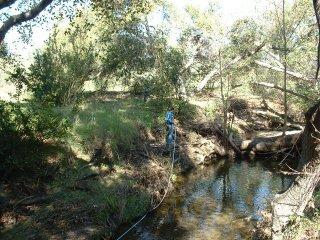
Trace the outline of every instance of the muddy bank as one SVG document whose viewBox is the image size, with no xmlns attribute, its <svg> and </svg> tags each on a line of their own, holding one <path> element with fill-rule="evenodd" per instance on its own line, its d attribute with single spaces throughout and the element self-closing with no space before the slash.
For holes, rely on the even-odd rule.
<svg viewBox="0 0 320 240">
<path fill-rule="evenodd" d="M 222 119 L 218 116 L 213 119 L 207 116 L 205 109 L 199 108 L 200 112 L 195 120 L 188 123 L 181 131 L 181 145 L 187 154 L 184 155 L 188 160 L 193 162 L 195 166 L 201 164 L 209 164 L 221 157 L 247 156 L 253 158 L 257 156 L 276 155 L 290 153 L 291 158 L 298 152 L 301 147 L 301 141 L 300 137 L 304 128 L 301 122 L 301 116 L 289 116 L 289 122 L 286 128 L 285 134 L 283 134 L 284 121 L 278 105 L 274 103 L 266 103 L 266 101 L 253 101 L 241 99 L 231 99 L 230 105 L 228 109 L 229 135 L 229 139 L 224 139 Z"/>
</svg>

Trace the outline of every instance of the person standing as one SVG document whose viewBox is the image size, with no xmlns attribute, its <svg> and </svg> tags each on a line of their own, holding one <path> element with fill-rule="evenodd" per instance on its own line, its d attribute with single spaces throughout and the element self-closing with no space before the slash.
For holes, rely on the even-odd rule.
<svg viewBox="0 0 320 240">
<path fill-rule="evenodd" d="M 165 120 L 167 127 L 167 132 L 166 143 L 169 148 L 173 145 L 175 136 L 174 135 L 174 108 L 172 107 L 170 107 L 166 114 L 165 119 Z"/>
</svg>

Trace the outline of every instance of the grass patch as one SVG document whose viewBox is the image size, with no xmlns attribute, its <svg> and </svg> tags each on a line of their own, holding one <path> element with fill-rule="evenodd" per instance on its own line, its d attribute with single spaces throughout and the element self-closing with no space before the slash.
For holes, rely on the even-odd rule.
<svg viewBox="0 0 320 240">
<path fill-rule="evenodd" d="M 139 130 L 138 126 L 141 125 L 147 128 L 152 128 L 152 115 L 148 108 L 139 100 L 114 100 L 116 101 L 100 102 L 86 103 L 80 106 L 78 113 L 74 116 L 73 121 L 72 136 L 75 137 L 67 140 L 71 143 L 79 142 L 86 146 L 90 145 L 96 141 L 99 141 L 104 138 L 109 141 L 113 151 L 119 153 L 126 153 L 135 148 L 135 144 L 139 135 Z"/>
<path fill-rule="evenodd" d="M 139 142 L 138 139 L 142 128 L 150 130 L 155 126 L 164 125 L 164 117 L 166 112 L 172 104 L 176 110 L 176 118 L 183 122 L 194 119 L 196 115 L 196 107 L 184 101 L 173 101 L 169 99 L 153 100 L 153 99 L 146 103 L 139 99 L 122 99 L 113 101 L 99 102 L 95 102 L 85 103 L 79 107 L 78 112 L 73 116 L 72 125 L 72 134 L 68 137 L 67 141 L 71 145 L 78 149 L 80 144 L 86 148 L 87 151 L 92 151 L 92 145 L 95 146 L 105 138 L 110 145 L 113 152 L 120 156 L 136 149 Z"/>
<path fill-rule="evenodd" d="M 320 235 L 319 236 L 320 226 L 320 214 L 319 209 L 313 216 L 309 217 L 295 217 L 292 221 L 291 225 L 285 230 L 284 235 L 284 239 L 290 240 L 311 239 L 319 239 Z"/>
<path fill-rule="evenodd" d="M 125 222 L 131 222 L 150 208 L 150 204 L 154 188 L 150 187 L 143 179 L 148 178 L 156 187 L 159 180 L 151 177 L 155 175 L 155 167 L 150 165 L 146 161 L 143 168 L 133 165 L 129 167 L 125 161 L 119 161 L 113 166 L 116 172 L 110 172 L 109 165 L 104 163 L 97 166 L 85 167 L 88 161 L 72 154 L 70 151 L 54 149 L 56 157 L 54 176 L 46 183 L 46 192 L 52 196 L 49 201 L 19 209 L 25 218 L 17 224 L 7 228 L 2 232 L 1 239 L 47 239 L 57 236 L 61 238 L 67 238 L 71 231 L 78 231 L 90 226 L 95 232 L 87 234 L 101 240 L 101 236 L 110 237 L 116 227 Z M 102 102 L 87 102 L 81 105 L 77 111 L 72 111 L 68 108 L 59 110 L 64 112 L 67 118 L 72 122 L 70 134 L 63 140 L 67 144 L 66 148 L 84 150 L 90 156 L 94 148 L 98 147 L 104 137 L 108 141 L 113 151 L 123 157 L 128 157 L 139 145 L 139 138 L 143 131 L 161 126 L 165 127 L 164 116 L 171 103 L 177 109 L 176 117 L 182 121 L 191 120 L 195 115 L 195 108 L 185 102 L 166 100 L 152 100 L 147 103 L 137 99 L 121 99 Z M 47 155 L 45 150 L 39 149 L 36 154 L 42 158 L 51 159 L 51 154 Z M 93 174 L 100 174 L 98 177 Z M 27 155 L 27 151 L 23 154 Z"/>
<path fill-rule="evenodd" d="M 49 203 L 43 204 L 37 207 L 32 214 L 29 219 L 16 225 L 2 233 L 1 239 L 27 239 L 32 236 L 35 239 L 48 239 L 53 236 L 67 237 L 70 232 L 90 227 L 95 231 L 90 235 L 98 238 L 105 237 L 110 237 L 117 226 L 122 223 L 131 221 L 146 212 L 149 207 L 150 201 L 150 196 L 145 189 L 140 187 L 135 180 L 122 173 L 125 169 L 119 169 L 119 173 L 114 174 L 111 176 L 85 179 L 84 177 L 96 173 L 95 169 L 85 168 L 80 164 L 62 171 L 51 184 L 50 188 L 53 189 L 51 195 L 53 196 Z"/>
</svg>

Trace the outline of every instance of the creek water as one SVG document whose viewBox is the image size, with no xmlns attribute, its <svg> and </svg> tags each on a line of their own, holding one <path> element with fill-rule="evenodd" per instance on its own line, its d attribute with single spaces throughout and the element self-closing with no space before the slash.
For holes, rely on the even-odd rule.
<svg viewBox="0 0 320 240">
<path fill-rule="evenodd" d="M 150 215 L 127 235 L 122 239 L 155 240 L 178 240 L 235 239 L 250 239 L 254 222 L 261 220 L 261 212 L 269 207 L 272 197 L 278 192 L 286 189 L 290 183 L 290 179 L 274 172 L 265 162 L 256 161 L 252 162 L 243 161 L 239 162 L 231 162 L 228 160 L 223 160 L 213 166 L 200 170 L 195 171 L 184 177 L 179 177 L 175 184 L 175 188 L 156 211 Z"/>
</svg>

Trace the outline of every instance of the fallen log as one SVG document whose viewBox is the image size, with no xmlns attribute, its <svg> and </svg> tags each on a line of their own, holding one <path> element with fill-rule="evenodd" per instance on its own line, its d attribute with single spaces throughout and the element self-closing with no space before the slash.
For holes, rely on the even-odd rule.
<svg viewBox="0 0 320 240">
<path fill-rule="evenodd" d="M 294 119 L 289 116 L 286 116 L 288 121 L 288 127 L 297 128 L 295 129 L 303 130 L 304 128 L 305 123 L 303 122 L 298 122 L 294 120 Z M 264 108 L 268 111 L 274 114 L 280 118 L 281 118 L 284 123 L 284 121 L 285 115 L 276 111 L 271 107 L 269 107 L 269 106 L 265 100 L 263 100 L 262 103 Z"/>
<path fill-rule="evenodd" d="M 272 120 L 275 124 L 276 123 L 283 125 L 284 123 L 283 117 L 284 118 L 283 114 L 276 113 L 275 111 L 269 112 L 270 110 L 269 108 L 268 111 L 256 110 L 252 110 L 252 112 L 258 116 Z M 290 127 L 294 129 L 303 130 L 304 128 L 303 126 L 293 121 L 293 119 L 288 116 L 288 120 L 287 127 Z"/>
<path fill-rule="evenodd" d="M 233 142 L 232 138 L 226 137 L 225 136 L 223 133 L 223 131 L 222 131 L 218 128 L 216 128 L 216 131 L 219 133 L 220 137 L 227 141 L 228 145 L 233 149 L 236 154 L 241 155 L 241 151 L 237 145 Z"/>
<path fill-rule="evenodd" d="M 282 117 L 274 113 L 266 111 L 258 110 L 252 110 L 252 113 L 256 114 L 258 116 L 269 119 L 275 121 L 279 123 L 282 123 L 283 121 Z"/>
<path fill-rule="evenodd" d="M 243 151 L 251 151 L 255 153 L 267 153 L 274 152 L 287 148 L 291 147 L 298 143 L 300 136 L 302 132 L 301 130 L 298 130 L 294 131 L 287 131 L 285 135 L 283 137 L 280 131 L 275 134 L 270 135 L 272 136 L 257 137 L 253 139 L 249 140 L 246 140 L 241 143 L 241 148 L 239 148 Z"/>
</svg>

